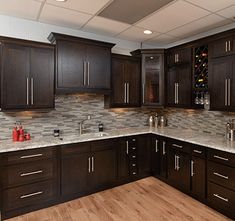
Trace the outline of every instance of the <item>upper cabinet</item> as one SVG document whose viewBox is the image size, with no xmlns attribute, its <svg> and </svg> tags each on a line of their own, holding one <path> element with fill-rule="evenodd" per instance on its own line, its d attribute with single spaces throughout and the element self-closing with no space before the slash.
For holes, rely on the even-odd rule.
<svg viewBox="0 0 235 221">
<path fill-rule="evenodd" d="M 54 108 L 54 46 L 46 44 L 7 38 L 0 38 L 1 48 L 1 97 L 1 109 L 4 110 L 25 109 Z"/>
<path fill-rule="evenodd" d="M 235 35 L 231 35 L 231 36 L 223 38 L 213 41 L 209 44 L 210 58 L 214 58 L 219 57 L 231 55 L 235 54 Z"/>
<path fill-rule="evenodd" d="M 140 70 L 141 68 L 140 59 L 135 57 L 115 54 L 112 54 L 112 60 L 111 64 L 112 68 L 111 75 L 111 81 L 112 89 L 111 96 L 105 96 L 106 105 L 110 107 L 133 107 L 140 106 L 140 81 L 141 75 Z"/>
<path fill-rule="evenodd" d="M 179 49 L 169 50 L 167 52 L 167 59 L 166 82 L 166 106 L 182 107 L 189 108 L 191 107 L 192 91 L 192 52 L 191 48 L 183 48 Z M 173 65 L 172 61 L 172 56 L 172 55 L 177 54 L 176 56 L 173 56 L 177 58 L 176 60 L 177 62 Z"/>
<path fill-rule="evenodd" d="M 163 106 L 164 104 L 164 51 L 162 50 L 141 50 L 142 56 L 142 105 L 145 106 Z"/>
<path fill-rule="evenodd" d="M 56 93 L 59 94 L 63 93 L 86 92 L 105 93 L 109 93 L 111 88 L 110 82 L 111 62 L 111 49 L 114 45 L 114 44 L 102 42 L 70 36 L 55 33 L 51 33 L 48 38 L 51 43 L 56 43 L 56 59 L 57 63 L 56 76 Z"/>
<path fill-rule="evenodd" d="M 174 49 L 167 51 L 167 66 L 178 65 L 176 64 L 190 63 L 192 60 L 191 48 L 180 48 L 178 49 Z"/>
</svg>

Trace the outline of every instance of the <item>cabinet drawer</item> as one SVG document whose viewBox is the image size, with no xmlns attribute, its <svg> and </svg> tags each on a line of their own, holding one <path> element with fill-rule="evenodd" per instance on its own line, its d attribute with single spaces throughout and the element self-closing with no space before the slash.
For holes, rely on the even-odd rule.
<svg viewBox="0 0 235 221">
<path fill-rule="evenodd" d="M 6 190 L 3 191 L 3 200 L 4 198 L 3 205 L 3 209 L 4 211 L 8 211 L 21 208 L 35 205 L 44 203 L 45 202 L 50 202 L 54 200 L 55 200 L 57 192 L 56 191 L 56 187 L 55 183 L 47 181 L 48 182 L 41 182 L 29 185 L 21 186 L 22 187 L 13 188 Z"/>
<path fill-rule="evenodd" d="M 234 207 L 235 203 L 235 192 L 227 189 L 216 184 L 209 182 L 208 185 L 208 201 L 210 205 L 224 213 L 229 215 L 235 217 Z M 231 214 L 232 213 L 234 214 Z"/>
<path fill-rule="evenodd" d="M 95 141 L 91 143 L 91 151 L 102 151 L 108 149 L 113 148 L 114 145 L 115 147 L 115 139 L 107 139 L 105 140 Z"/>
<path fill-rule="evenodd" d="M 192 145 L 192 155 L 195 156 L 202 158 L 205 158 L 206 156 L 206 148 L 202 146 L 196 145 Z"/>
<path fill-rule="evenodd" d="M 56 175 L 56 159 L 47 159 L 49 160 L 45 160 L 33 162 L 25 164 L 8 166 L 4 168 L 3 169 L 3 179 L 4 177 L 3 181 L 2 179 L 3 187 L 15 186 L 18 186 L 23 184 L 27 184 L 48 179 L 53 179 Z"/>
<path fill-rule="evenodd" d="M 84 153 L 90 152 L 90 143 L 86 142 L 82 143 L 78 143 L 74 144 L 63 145 L 61 149 L 62 158 L 65 155 L 70 155 Z"/>
<path fill-rule="evenodd" d="M 213 149 L 208 149 L 208 159 L 212 161 L 220 163 L 231 166 L 231 167 L 235 167 L 235 154 L 233 154 L 226 152 Z"/>
<path fill-rule="evenodd" d="M 227 188 L 231 188 L 231 189 L 235 190 L 235 168 L 233 168 L 219 164 L 212 162 L 209 161 L 208 164 L 208 178 L 209 180 L 214 182 Z"/>
<path fill-rule="evenodd" d="M 168 145 L 170 149 L 172 149 L 186 153 L 190 153 L 191 151 L 191 144 L 177 140 L 171 139 L 168 141 Z"/>
<path fill-rule="evenodd" d="M 56 148 L 37 148 L 39 149 L 27 150 L 14 152 L 8 153 L 2 155 L 2 164 L 7 165 L 23 163 L 31 162 L 34 161 L 56 157 Z"/>
</svg>

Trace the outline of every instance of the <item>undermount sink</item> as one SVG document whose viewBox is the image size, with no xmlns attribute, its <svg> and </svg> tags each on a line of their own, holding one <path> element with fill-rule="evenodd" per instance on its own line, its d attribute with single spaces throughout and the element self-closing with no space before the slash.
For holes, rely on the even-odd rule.
<svg viewBox="0 0 235 221">
<path fill-rule="evenodd" d="M 98 132 L 94 133 L 85 133 L 79 136 L 84 137 L 89 137 L 87 136 L 94 137 L 101 137 L 110 135 L 106 132 Z"/>
</svg>

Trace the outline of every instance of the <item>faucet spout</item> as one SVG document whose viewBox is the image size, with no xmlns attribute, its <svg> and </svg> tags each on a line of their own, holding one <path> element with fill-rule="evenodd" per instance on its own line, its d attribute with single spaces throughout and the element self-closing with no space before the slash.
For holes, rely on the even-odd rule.
<svg viewBox="0 0 235 221">
<path fill-rule="evenodd" d="M 83 125 L 86 120 L 90 120 L 91 118 L 91 117 L 89 114 L 86 119 L 85 119 L 80 122 L 79 123 L 79 135 L 82 135 L 83 133 Z"/>
</svg>

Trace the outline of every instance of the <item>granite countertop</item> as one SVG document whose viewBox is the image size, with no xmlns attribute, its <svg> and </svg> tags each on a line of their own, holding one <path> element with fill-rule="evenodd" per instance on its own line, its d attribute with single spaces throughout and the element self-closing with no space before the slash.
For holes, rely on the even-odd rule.
<svg viewBox="0 0 235 221">
<path fill-rule="evenodd" d="M 77 135 L 64 136 L 62 141 L 60 138 L 49 137 L 41 139 L 34 139 L 30 141 L 20 142 L 13 142 L 10 140 L 0 141 L 0 153 L 22 150 L 32 149 L 53 146 L 82 142 L 112 138 L 122 137 L 127 136 L 150 133 L 176 139 L 187 142 L 208 147 L 211 148 L 220 150 L 232 153 L 235 153 L 235 142 L 230 141 L 226 140 L 224 136 L 217 136 L 211 135 L 204 133 L 200 133 L 196 131 L 182 129 L 176 128 L 167 128 L 169 127 L 161 128 L 156 128 L 143 127 L 139 128 L 130 128 L 115 130 L 104 132 L 104 136 L 100 136 L 100 133 L 95 133 L 85 134 L 81 136 Z"/>
</svg>

